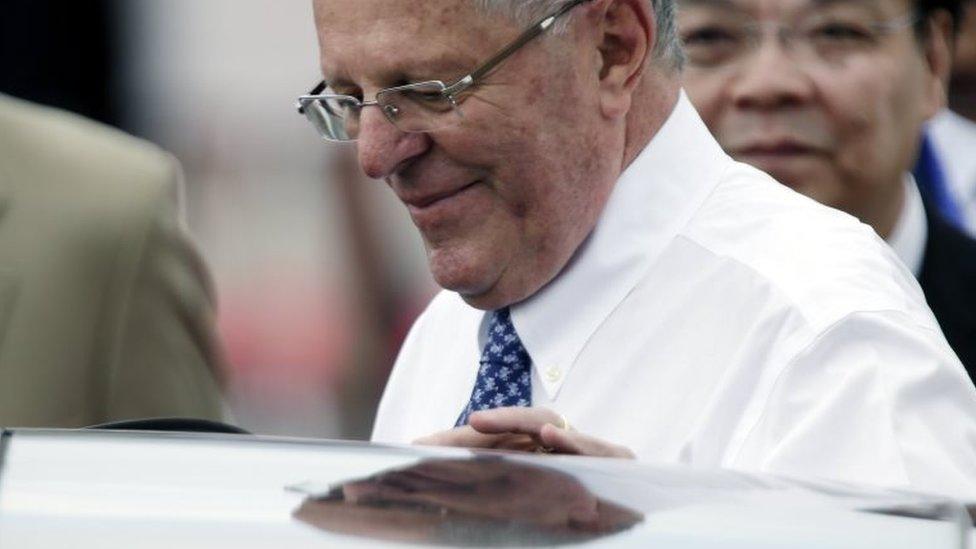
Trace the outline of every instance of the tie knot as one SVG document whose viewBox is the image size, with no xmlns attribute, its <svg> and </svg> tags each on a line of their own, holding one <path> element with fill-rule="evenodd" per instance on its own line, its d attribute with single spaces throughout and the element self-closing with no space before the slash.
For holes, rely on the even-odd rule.
<svg viewBox="0 0 976 549">
<path fill-rule="evenodd" d="M 487 340 L 480 362 L 500 363 L 507 364 L 526 363 L 530 362 L 529 356 L 518 335 L 512 322 L 509 308 L 503 308 L 492 312 L 489 320 Z"/>
</svg>

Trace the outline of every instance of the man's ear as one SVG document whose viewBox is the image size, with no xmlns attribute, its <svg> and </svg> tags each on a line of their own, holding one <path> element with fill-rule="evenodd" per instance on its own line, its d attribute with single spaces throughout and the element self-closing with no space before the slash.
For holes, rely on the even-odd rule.
<svg viewBox="0 0 976 549">
<path fill-rule="evenodd" d="M 946 105 L 947 99 L 946 93 L 951 71 L 951 53 L 953 37 L 953 21 L 951 15 L 942 9 L 933 14 L 927 22 L 928 30 L 924 45 L 924 53 L 929 83 L 927 91 L 927 104 L 926 113 L 927 117 L 933 116 Z"/>
<path fill-rule="evenodd" d="M 654 19 L 655 15 L 651 13 L 648 0 L 602 0 L 594 7 L 596 12 L 595 16 L 601 18 L 598 27 L 601 34 L 598 38 L 601 61 L 599 77 L 600 104 L 603 115 L 612 118 L 622 117 L 629 111 L 634 90 L 639 83 L 652 49 L 656 33 Z"/>
</svg>

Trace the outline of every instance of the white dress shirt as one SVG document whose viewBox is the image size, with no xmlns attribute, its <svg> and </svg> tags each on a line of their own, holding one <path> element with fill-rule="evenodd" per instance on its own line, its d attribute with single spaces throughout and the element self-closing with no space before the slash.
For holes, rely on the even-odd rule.
<svg viewBox="0 0 976 549">
<path fill-rule="evenodd" d="M 922 197 L 915 180 L 911 174 L 907 173 L 904 177 L 904 200 L 899 217 L 888 238 L 887 242 L 893 249 L 902 261 L 916 277 L 920 275 L 924 258 L 928 235 L 927 216 Z"/>
<path fill-rule="evenodd" d="M 943 337 L 913 277 L 873 230 L 840 211 L 824 207 L 725 155 L 683 93 L 675 109 L 657 135 L 619 179 L 593 233 L 557 278 L 529 299 L 512 307 L 513 322 L 533 361 L 533 405 L 549 407 L 565 415 L 579 431 L 629 447 L 643 460 L 827 478 L 918 489 L 976 499 L 976 390 Z M 400 443 L 450 428 L 470 397 L 485 336 L 486 314 L 465 304 L 458 295 L 442 291 L 415 323 L 400 353 L 379 408 L 373 440 Z"/>
<path fill-rule="evenodd" d="M 944 109 L 928 123 L 927 128 L 945 175 L 949 193 L 960 208 L 968 233 L 976 238 L 976 124 L 948 109 Z"/>
</svg>

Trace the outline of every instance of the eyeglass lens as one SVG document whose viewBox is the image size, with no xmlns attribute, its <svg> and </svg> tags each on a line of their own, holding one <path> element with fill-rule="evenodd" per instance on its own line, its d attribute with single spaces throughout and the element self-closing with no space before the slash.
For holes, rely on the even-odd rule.
<svg viewBox="0 0 976 549">
<path fill-rule="evenodd" d="M 324 138 L 333 141 L 349 141 L 359 139 L 361 111 L 372 106 L 378 106 L 385 117 L 402 132 L 427 132 L 455 124 L 460 118 L 460 112 L 453 98 L 443 92 L 444 86 L 439 81 L 383 90 L 377 94 L 375 104 L 363 104 L 357 98 L 329 94 L 328 88 L 322 96 L 306 100 L 305 115 Z"/>
<path fill-rule="evenodd" d="M 716 67 L 734 65 L 760 48 L 766 36 L 771 35 L 794 54 L 801 61 L 813 63 L 832 63 L 877 47 L 884 35 L 907 26 L 898 23 L 909 20 L 903 18 L 879 22 L 876 15 L 855 7 L 840 5 L 836 8 L 817 10 L 785 23 L 770 21 L 759 22 L 747 15 L 731 13 L 727 10 L 706 8 L 686 8 L 682 10 L 679 24 L 686 54 L 691 66 Z"/>
</svg>

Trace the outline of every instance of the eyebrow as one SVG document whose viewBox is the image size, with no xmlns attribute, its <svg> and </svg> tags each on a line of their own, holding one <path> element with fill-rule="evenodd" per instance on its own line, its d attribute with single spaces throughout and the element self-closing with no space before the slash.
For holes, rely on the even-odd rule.
<svg viewBox="0 0 976 549">
<path fill-rule="evenodd" d="M 840 4 L 858 4 L 864 7 L 880 10 L 881 6 L 880 5 L 879 0 L 810 0 L 811 5 L 815 7 L 825 7 Z"/>
<path fill-rule="evenodd" d="M 478 65 L 478 59 L 470 59 L 457 56 L 457 52 L 452 51 L 438 54 L 426 59 L 414 61 L 400 66 L 392 66 L 380 72 L 380 80 L 385 82 L 383 86 L 397 85 L 401 83 L 413 83 L 431 80 L 441 80 L 448 84 L 450 84 Z M 329 86 L 354 87 L 359 85 L 344 71 L 338 71 L 330 80 L 327 76 L 324 80 Z"/>
</svg>

